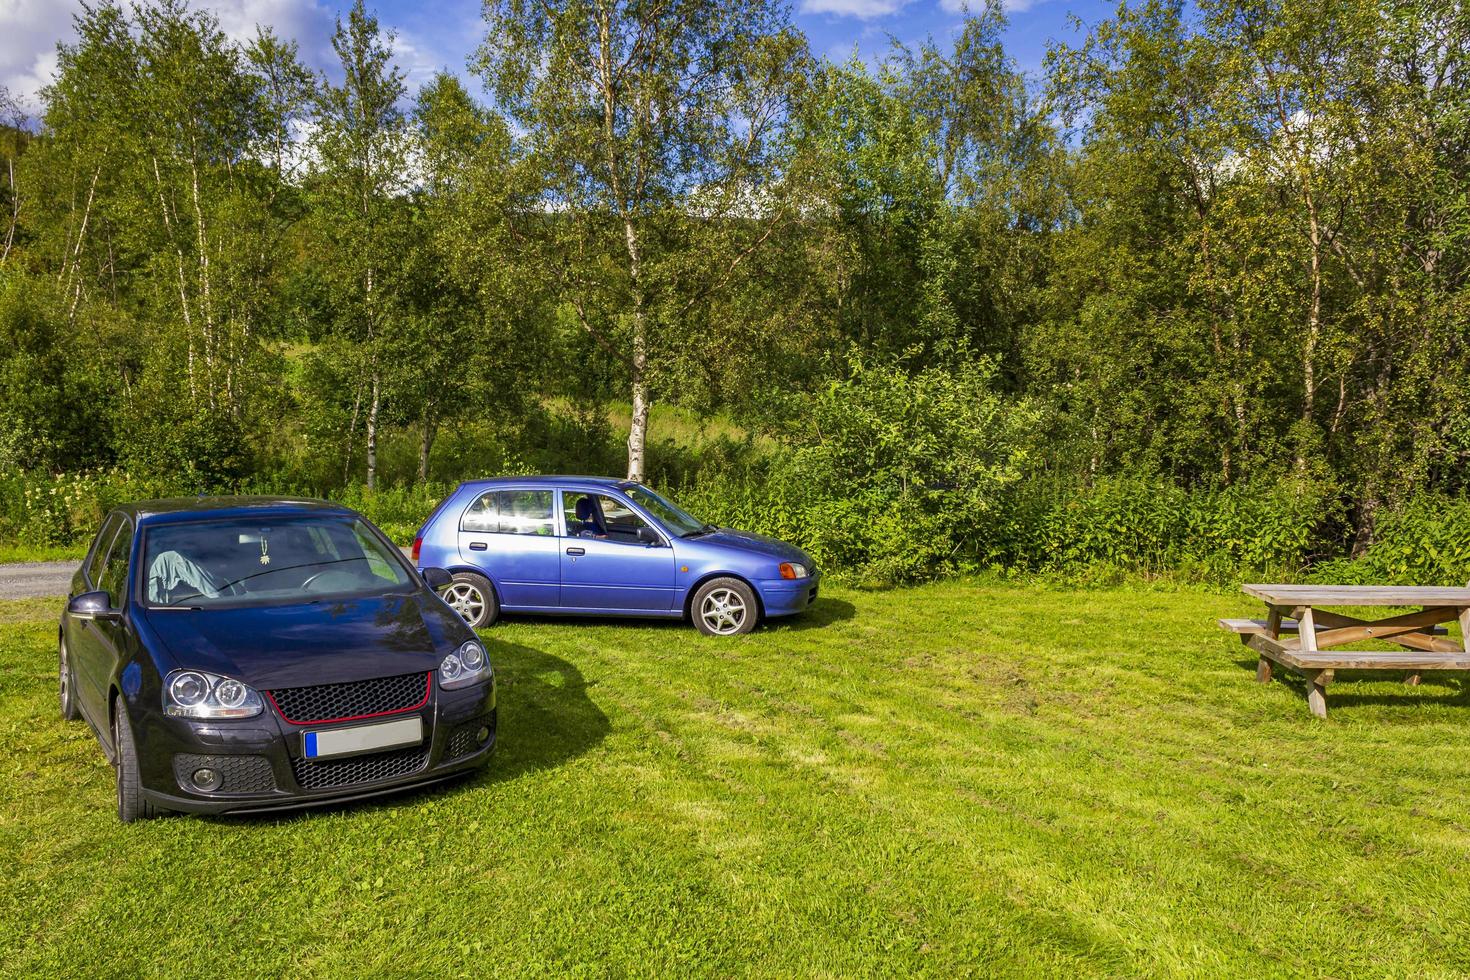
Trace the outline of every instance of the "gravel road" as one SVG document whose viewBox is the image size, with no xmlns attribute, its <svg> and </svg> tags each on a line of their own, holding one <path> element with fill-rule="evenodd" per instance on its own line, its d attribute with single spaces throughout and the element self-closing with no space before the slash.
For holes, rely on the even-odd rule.
<svg viewBox="0 0 1470 980">
<path fill-rule="evenodd" d="M 77 562 L 68 561 L 0 564 L 0 599 L 14 599 L 65 595 L 69 588 L 71 578 L 78 566 Z"/>
</svg>

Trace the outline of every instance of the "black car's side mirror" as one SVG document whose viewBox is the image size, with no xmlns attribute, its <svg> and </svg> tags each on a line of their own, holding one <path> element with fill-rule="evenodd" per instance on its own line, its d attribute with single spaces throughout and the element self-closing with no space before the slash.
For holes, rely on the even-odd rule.
<svg viewBox="0 0 1470 980">
<path fill-rule="evenodd" d="M 638 529 L 638 539 L 646 545 L 650 547 L 655 547 L 662 544 L 662 540 L 656 531 L 649 527 L 643 526 Z"/>
<path fill-rule="evenodd" d="M 446 569 L 435 567 L 430 567 L 422 570 L 422 576 L 425 583 L 431 590 L 438 592 L 448 587 L 452 582 L 452 576 Z"/>
<path fill-rule="evenodd" d="M 79 620 L 95 620 L 114 621 L 121 618 L 121 611 L 113 608 L 110 595 L 105 591 L 92 591 L 77 595 L 68 601 L 67 613 Z"/>
</svg>

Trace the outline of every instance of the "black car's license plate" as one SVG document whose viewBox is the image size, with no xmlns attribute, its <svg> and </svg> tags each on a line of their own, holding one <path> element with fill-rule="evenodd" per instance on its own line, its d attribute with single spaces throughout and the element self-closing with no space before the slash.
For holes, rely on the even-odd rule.
<svg viewBox="0 0 1470 980">
<path fill-rule="evenodd" d="M 343 728 L 309 731 L 303 734 L 304 755 L 308 758 L 318 758 L 418 744 L 423 740 L 422 720 L 419 715 L 387 722 Z"/>
</svg>

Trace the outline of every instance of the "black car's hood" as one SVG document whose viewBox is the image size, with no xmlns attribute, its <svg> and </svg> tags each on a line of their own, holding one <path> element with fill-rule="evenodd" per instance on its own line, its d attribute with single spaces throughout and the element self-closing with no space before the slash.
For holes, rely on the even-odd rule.
<svg viewBox="0 0 1470 980">
<path fill-rule="evenodd" d="M 352 681 L 435 669 L 442 658 L 471 635 L 460 619 L 437 598 L 425 593 L 311 602 L 280 606 L 246 606 L 216 609 L 178 610 L 151 609 L 146 613 L 149 626 L 168 649 L 177 668 L 201 669 L 238 679 L 260 690 Z"/>
</svg>

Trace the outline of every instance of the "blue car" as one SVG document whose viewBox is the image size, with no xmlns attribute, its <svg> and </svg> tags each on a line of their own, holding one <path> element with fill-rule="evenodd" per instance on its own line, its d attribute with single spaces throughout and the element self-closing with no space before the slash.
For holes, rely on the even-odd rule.
<svg viewBox="0 0 1470 980">
<path fill-rule="evenodd" d="M 760 620 L 803 612 L 817 597 L 819 575 L 807 553 L 779 540 L 706 524 L 639 483 L 608 478 L 567 476 L 490 479 L 466 482 L 438 506 L 414 540 L 412 558 L 420 568 L 446 568 L 453 580 L 441 594 L 473 628 L 488 626 L 502 611 L 544 614 L 653 617 L 690 620 L 705 635 L 736 635 L 750 632 Z"/>
</svg>

